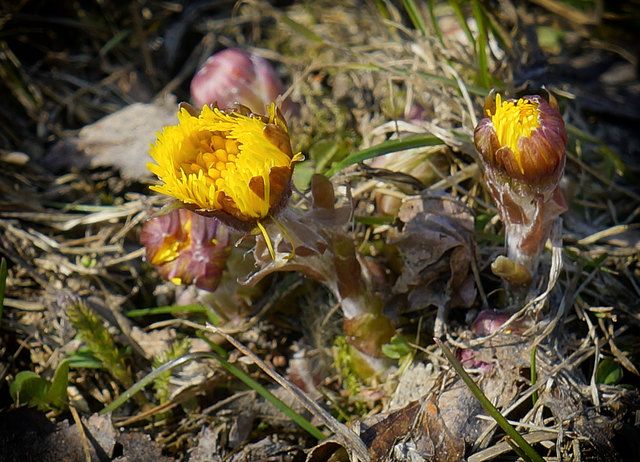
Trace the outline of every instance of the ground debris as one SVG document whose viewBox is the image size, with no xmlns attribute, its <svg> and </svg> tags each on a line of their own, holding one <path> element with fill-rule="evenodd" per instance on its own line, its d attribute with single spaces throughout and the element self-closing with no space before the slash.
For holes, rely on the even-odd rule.
<svg viewBox="0 0 640 462">
<path fill-rule="evenodd" d="M 76 425 L 65 420 L 56 424 L 49 421 L 42 412 L 30 408 L 20 408 L 0 413 L 0 462 L 15 462 L 29 460 L 44 462 L 75 461 L 86 460 L 87 450 L 91 461 L 107 462 L 108 461 L 129 462 L 148 461 L 169 462 L 173 459 L 161 455 L 161 449 L 148 435 L 127 431 L 117 431 L 111 423 L 110 417 L 93 414 L 88 420 L 82 419 L 83 433 L 79 432 Z"/>
<path fill-rule="evenodd" d="M 475 248 L 471 234 L 474 226 L 472 211 L 460 201 L 445 194 L 427 193 L 422 196 L 410 196 L 404 200 L 398 215 L 401 220 L 406 223 L 402 232 L 391 241 L 399 248 L 404 260 L 403 272 L 398 279 L 393 289 L 395 293 L 408 293 L 409 310 L 413 311 L 423 309 L 431 305 L 441 308 L 448 307 L 469 307 L 474 301 L 476 292 L 471 271 L 471 262 L 475 257 Z"/>
<path fill-rule="evenodd" d="M 559 1 L 503 2 L 374 2 L 322 0 L 311 2 L 150 2 L 13 2 L 0 0 L 0 102 L 0 255 L 8 269 L 0 312 L 0 461 L 86 460 L 83 440 L 68 412 L 45 414 L 15 405 L 8 390 L 19 372 L 30 371 L 49 381 L 61 360 L 70 359 L 68 401 L 81 416 L 90 454 L 97 461 L 345 461 L 370 454 L 372 460 L 515 460 L 503 433 L 453 372 L 431 338 L 441 335 L 486 395 L 546 460 L 637 461 L 639 456 L 640 259 L 639 100 L 637 37 L 638 2 L 586 2 L 570 7 Z M 360 254 L 373 292 L 385 297 L 385 313 L 397 320 L 398 334 L 384 350 L 390 376 L 365 383 L 335 367 L 342 316 L 333 296 L 309 278 L 267 271 L 255 290 L 237 288 L 256 267 L 251 251 L 255 235 L 247 236 L 234 250 L 244 269 L 227 275 L 229 283 L 206 295 L 162 280 L 144 259 L 139 239 L 141 224 L 168 201 L 149 192 L 148 148 L 156 130 L 176 120 L 176 102 L 189 100 L 188 80 L 212 52 L 235 46 L 271 60 L 301 113 L 287 120 L 294 149 L 307 157 L 296 166 L 291 206 L 308 211 L 307 188 L 314 174 L 325 174 L 350 204 L 334 216 Z M 539 302 L 513 316 L 504 309 L 504 289 L 488 267 L 503 248 L 502 225 L 486 191 L 472 138 L 485 98 L 492 87 L 510 96 L 539 93 L 545 87 L 558 98 L 569 136 L 563 192 L 568 204 L 559 238 L 540 264 L 546 275 L 550 260 L 563 261 L 530 292 Z M 134 383 L 154 372 L 149 360 L 183 340 L 208 357 L 167 373 L 167 402 L 156 397 L 152 382 L 114 412 L 114 419 L 95 414 L 127 391 L 100 366 L 69 321 L 63 302 L 66 298 L 85 301 L 99 315 Z M 329 437 L 320 443 L 214 358 L 215 354 L 270 391 Z M 309 272 L 319 269 L 314 256 L 324 253 L 316 228 L 294 246 Z M 287 394 L 288 381 L 304 387 L 293 402 Z M 293 354 L 298 343 L 313 360 L 301 362 Z M 243 342 L 244 351 L 224 341 L 223 331 Z M 292 242 L 283 235 L 278 243 L 288 256 Z M 412 148 L 390 153 L 386 149 L 404 143 Z M 415 147 L 416 138 L 437 143 Z M 346 288 L 352 277 L 345 273 L 340 280 Z M 551 278 L 554 293 L 542 293 Z M 347 158 L 349 166 L 333 169 Z"/>
<path fill-rule="evenodd" d="M 460 460 L 464 454 L 465 443 L 457 429 L 450 428 L 446 423 L 437 406 L 433 401 L 427 399 L 414 402 L 402 409 L 394 411 L 386 417 L 371 427 L 363 431 L 362 438 L 368 445 L 373 461 L 427 460 L 437 462 L 452 462 Z"/>
</svg>

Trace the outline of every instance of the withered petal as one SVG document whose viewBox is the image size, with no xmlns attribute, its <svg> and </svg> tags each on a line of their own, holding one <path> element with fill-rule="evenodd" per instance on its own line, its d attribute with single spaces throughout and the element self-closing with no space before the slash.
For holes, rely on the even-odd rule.
<svg viewBox="0 0 640 462">
<path fill-rule="evenodd" d="M 282 200 L 282 196 L 285 195 L 286 189 L 291 187 L 290 184 L 292 171 L 291 168 L 275 166 L 271 168 L 269 174 L 269 178 L 271 190 L 270 197 L 270 206 L 272 207 L 278 204 Z"/>
<path fill-rule="evenodd" d="M 293 154 L 290 142 L 289 134 L 282 128 L 272 123 L 268 123 L 263 129 L 263 133 L 266 139 L 268 140 L 281 151 L 288 155 L 289 159 L 293 157 Z"/>
<path fill-rule="evenodd" d="M 252 177 L 249 183 L 249 187 L 260 199 L 265 200 L 265 185 L 263 177 L 259 176 L 260 177 Z"/>
</svg>

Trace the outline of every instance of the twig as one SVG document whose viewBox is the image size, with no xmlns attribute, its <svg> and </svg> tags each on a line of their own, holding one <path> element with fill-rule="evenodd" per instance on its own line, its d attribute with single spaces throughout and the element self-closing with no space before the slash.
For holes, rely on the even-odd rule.
<svg viewBox="0 0 640 462">
<path fill-rule="evenodd" d="M 73 406 L 69 406 L 72 416 L 76 424 L 76 426 L 80 435 L 81 439 L 86 462 L 90 462 L 92 460 L 87 437 L 80 417 L 77 411 Z"/>
</svg>

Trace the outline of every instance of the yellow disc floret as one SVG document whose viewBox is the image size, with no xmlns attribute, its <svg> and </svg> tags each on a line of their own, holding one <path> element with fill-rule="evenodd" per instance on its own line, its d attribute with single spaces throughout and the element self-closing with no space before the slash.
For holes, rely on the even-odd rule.
<svg viewBox="0 0 640 462">
<path fill-rule="evenodd" d="M 497 94 L 495 101 L 495 112 L 492 116 L 488 111 L 500 145 L 508 147 L 513 152 L 516 161 L 522 174 L 524 174 L 524 170 L 520 151 L 518 147 L 518 140 L 522 137 L 530 137 L 532 131 L 540 126 L 538 104 L 532 101 L 520 98 L 516 101 L 502 101 L 500 94 Z"/>
</svg>

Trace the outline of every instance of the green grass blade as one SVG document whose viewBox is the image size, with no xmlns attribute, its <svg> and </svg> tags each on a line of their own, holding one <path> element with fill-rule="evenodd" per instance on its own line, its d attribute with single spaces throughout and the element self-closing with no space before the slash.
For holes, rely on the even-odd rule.
<svg viewBox="0 0 640 462">
<path fill-rule="evenodd" d="M 440 145 L 444 144 L 440 138 L 428 135 L 417 135 L 408 137 L 398 140 L 389 140 L 372 147 L 364 149 L 346 157 L 335 165 L 327 172 L 327 176 L 329 177 L 346 167 L 378 156 L 409 149 L 416 148 Z"/>
<path fill-rule="evenodd" d="M 125 391 L 115 400 L 101 410 L 99 414 L 104 415 L 114 411 L 151 383 L 162 374 L 193 360 L 198 359 L 213 359 L 217 361 L 231 373 L 270 402 L 287 415 L 305 430 L 317 439 L 322 440 L 328 437 L 307 420 L 281 401 L 265 388 L 242 371 L 227 361 L 218 354 L 210 352 L 196 352 L 184 355 L 179 358 L 169 361 L 148 374 Z"/>
<path fill-rule="evenodd" d="M 65 358 L 69 360 L 70 367 L 78 369 L 80 368 L 93 369 L 102 369 L 103 367 L 102 363 L 88 352 L 77 352 L 70 354 Z"/>
<path fill-rule="evenodd" d="M 110 51 L 117 46 L 132 34 L 134 31 L 133 27 L 129 27 L 117 33 L 103 45 L 99 52 L 101 55 L 105 55 Z"/>
<path fill-rule="evenodd" d="M 420 31 L 423 36 L 427 36 L 427 29 L 423 19 L 414 1 L 412 0 L 403 0 L 404 7 L 415 28 Z"/>
<path fill-rule="evenodd" d="M 537 349 L 534 345 L 531 350 L 531 363 L 530 367 L 531 371 L 530 373 L 531 377 L 531 386 L 534 387 L 537 381 L 536 356 Z M 533 405 L 535 405 L 538 397 L 538 393 L 537 390 L 532 393 L 532 401 Z"/>
<path fill-rule="evenodd" d="M 449 0 L 449 3 L 452 8 L 457 19 L 467 38 L 471 44 L 475 43 L 475 39 L 468 25 L 465 17 L 459 4 L 457 0 Z"/>
<path fill-rule="evenodd" d="M 446 48 L 442 32 L 437 21 L 437 18 L 435 14 L 434 7 L 434 0 L 430 0 L 428 3 L 428 8 L 433 29 L 440 43 L 445 50 Z"/>
<path fill-rule="evenodd" d="M 355 222 L 367 225 L 376 226 L 386 225 L 392 223 L 395 218 L 390 216 L 355 216 L 354 219 Z"/>
<path fill-rule="evenodd" d="M 247 375 L 241 370 L 220 357 L 215 357 L 221 364 L 225 368 L 248 386 L 254 390 L 290 418 L 302 428 L 318 440 L 323 440 L 328 437 L 321 431 L 283 402 L 260 384 Z"/>
<path fill-rule="evenodd" d="M 435 343 L 439 346 L 450 363 L 455 370 L 489 414 L 521 450 L 526 459 L 536 462 L 544 462 L 544 460 L 524 438 L 515 429 L 489 400 L 466 372 L 449 349 L 444 345 L 440 339 L 434 338 Z"/>
<path fill-rule="evenodd" d="M 99 413 L 100 415 L 104 415 L 114 411 L 117 409 L 152 382 L 160 375 L 163 373 L 197 358 L 205 358 L 209 357 L 209 354 L 205 352 L 197 352 L 195 353 L 190 353 L 181 357 L 167 362 L 151 372 L 123 392 L 119 397 L 104 408 Z"/>
<path fill-rule="evenodd" d="M 488 71 L 488 61 L 486 52 L 487 44 L 487 28 L 486 28 L 484 12 L 480 3 L 480 0 L 473 0 L 473 10 L 478 29 L 478 38 L 476 42 L 476 57 L 478 62 L 480 75 L 480 82 L 483 87 L 488 89 L 490 86 L 490 79 Z"/>
<path fill-rule="evenodd" d="M 570 124 L 566 124 L 567 132 L 578 138 L 588 142 L 596 144 L 605 158 L 612 162 L 618 171 L 618 174 L 622 176 L 628 174 L 628 168 L 621 158 L 613 152 L 614 151 L 599 139 L 581 130 L 577 127 Z"/>
<path fill-rule="evenodd" d="M 383 0 L 374 0 L 374 3 L 376 7 L 382 18 L 386 20 L 390 20 L 391 16 Z"/>
<path fill-rule="evenodd" d="M 0 326 L 2 325 L 3 305 L 6 286 L 7 270 L 7 266 L 6 261 L 3 257 L 0 261 Z"/>
<path fill-rule="evenodd" d="M 325 434 L 313 425 L 306 419 L 274 395 L 267 389 L 259 383 L 222 357 L 212 352 L 211 357 L 215 359 L 226 369 L 249 387 L 254 390 L 269 402 L 286 415 L 303 429 L 318 440 L 323 440 L 327 438 Z"/>
<path fill-rule="evenodd" d="M 210 323 L 216 326 L 220 325 L 222 320 L 212 309 L 201 305 L 192 304 L 188 305 L 171 305 L 148 308 L 137 309 L 131 310 L 126 313 L 126 317 L 141 317 L 151 315 L 172 314 L 181 312 L 200 313 L 204 313 L 207 317 Z"/>
<path fill-rule="evenodd" d="M 278 19 L 288 26 L 294 31 L 299 34 L 313 41 L 318 42 L 323 42 L 324 39 L 303 25 L 295 21 L 287 16 L 283 14 L 278 17 Z"/>
<path fill-rule="evenodd" d="M 525 461 L 530 462 L 531 460 L 527 455 L 511 438 L 507 436 L 505 440 L 513 450 L 521 459 Z"/>
</svg>

